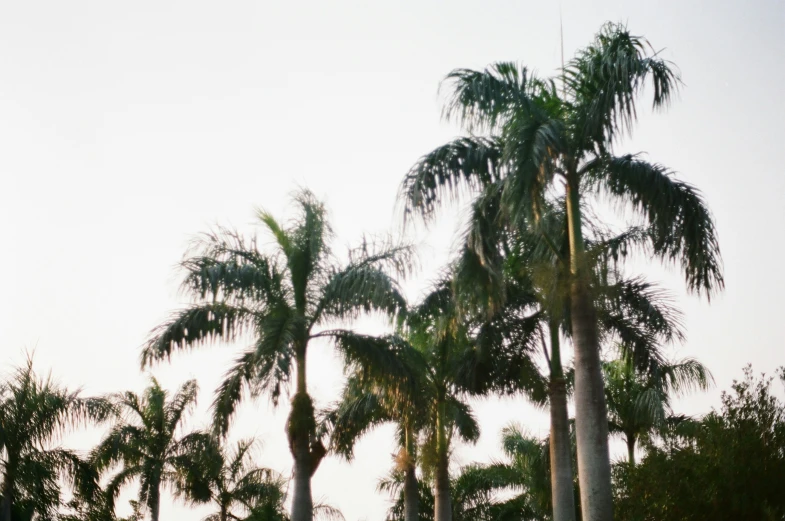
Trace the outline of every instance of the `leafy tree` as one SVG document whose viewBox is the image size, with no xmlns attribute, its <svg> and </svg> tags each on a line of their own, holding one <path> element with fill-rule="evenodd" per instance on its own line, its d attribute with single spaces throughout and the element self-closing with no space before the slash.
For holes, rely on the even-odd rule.
<svg viewBox="0 0 785 521">
<path fill-rule="evenodd" d="M 498 186 L 501 204 L 511 228 L 538 227 L 543 209 L 563 185 L 567 221 L 570 277 L 569 281 L 571 330 L 575 351 L 576 427 L 583 516 L 586 521 L 610 521 L 613 513 L 607 426 L 595 300 L 592 296 L 584 230 L 587 218 L 586 203 L 595 194 L 611 196 L 630 207 L 645 219 L 649 230 L 646 251 L 653 256 L 681 264 L 688 289 L 711 295 L 723 287 L 720 253 L 712 217 L 700 193 L 689 184 L 676 180 L 669 170 L 638 155 L 614 155 L 614 146 L 624 134 L 631 131 L 637 115 L 637 101 L 646 84 L 650 82 L 654 108 L 665 108 L 679 85 L 679 77 L 670 64 L 651 52 L 647 40 L 629 33 L 624 26 L 606 23 L 591 44 L 582 50 L 564 67 L 560 78 L 545 81 L 513 63 L 497 63 L 482 71 L 460 69 L 448 74 L 449 96 L 444 116 L 457 120 L 473 134 L 458 139 L 424 156 L 408 173 L 400 191 L 408 214 L 416 213 L 429 219 L 438 205 L 462 191 Z"/>
<path fill-rule="evenodd" d="M 259 220 L 275 239 L 276 253 L 268 254 L 258 250 L 255 239 L 247 240 L 235 232 L 227 230 L 205 236 L 182 264 L 185 273 L 184 288 L 197 302 L 178 313 L 154 331 L 143 352 L 143 365 L 169 357 L 173 350 L 196 347 L 218 339 L 233 341 L 246 332 L 254 336 L 254 345 L 240 355 L 219 388 L 213 405 L 215 424 L 220 433 L 224 434 L 239 402 L 247 389 L 254 396 L 268 393 L 275 404 L 293 376 L 296 384 L 286 430 L 295 465 L 292 521 L 310 521 L 312 517 L 311 479 L 326 452 L 317 432 L 313 404 L 307 388 L 306 371 L 307 353 L 313 339 L 331 340 L 348 363 L 362 366 L 365 371 L 396 375 L 404 372 L 387 337 L 377 337 L 359 334 L 347 329 L 324 329 L 338 322 L 345 322 L 370 313 L 394 316 L 405 309 L 405 301 L 390 271 L 401 274 L 409 269 L 412 259 L 411 248 L 364 242 L 359 248 L 349 251 L 349 262 L 341 263 L 331 254 L 330 245 L 333 237 L 323 205 L 308 191 L 301 191 L 294 199 L 300 215 L 288 226 L 283 225 L 267 212 L 259 211 Z"/>
<path fill-rule="evenodd" d="M 106 419 L 110 409 L 103 399 L 81 397 L 79 391 L 72 391 L 58 385 L 49 377 L 42 379 L 34 373 L 32 360 L 28 359 L 27 363 L 13 372 L 0 386 L 0 468 L 2 473 L 0 521 L 31 519 L 35 517 L 48 520 L 53 517 L 61 501 L 61 478 L 65 478 L 84 494 L 92 494 L 96 486 L 96 475 L 92 468 L 73 451 L 56 445 L 59 438 L 69 427 L 85 424 L 90 421 L 100 422 Z"/>
<path fill-rule="evenodd" d="M 418 521 L 420 507 L 418 490 L 420 486 L 416 473 L 418 458 L 418 439 L 426 425 L 422 413 L 428 406 L 425 359 L 414 355 L 419 353 L 411 353 L 411 348 L 404 344 L 404 352 L 409 354 L 407 363 L 414 365 L 412 385 L 401 386 L 398 381 L 385 378 L 377 378 L 368 382 L 360 372 L 351 375 L 346 384 L 339 403 L 331 409 L 325 412 L 324 425 L 331 433 L 330 449 L 348 459 L 352 460 L 355 443 L 369 430 L 386 423 L 396 424 L 399 450 L 396 459 L 396 471 L 402 475 L 403 487 L 404 521 Z"/>
<path fill-rule="evenodd" d="M 677 424 L 687 418 L 674 415 L 671 406 L 671 398 L 693 390 L 707 390 L 712 380 L 710 372 L 699 361 L 692 359 L 685 359 L 677 362 L 661 364 L 647 372 L 639 372 L 626 358 L 604 363 L 603 370 L 606 384 L 605 389 L 609 415 L 609 429 L 611 433 L 622 436 L 627 444 L 629 464 L 635 465 L 635 453 L 636 443 L 640 440 L 646 441 L 653 435 L 672 425 Z"/>
<path fill-rule="evenodd" d="M 100 444 L 94 448 L 91 458 L 97 468 L 102 472 L 121 465 L 119 472 L 111 478 L 106 490 L 108 499 L 107 511 L 114 512 L 113 500 L 119 493 L 122 487 L 134 479 L 138 479 L 140 484 L 138 498 L 139 506 L 149 511 L 152 521 L 159 521 L 162 486 L 171 486 L 177 496 L 197 501 L 204 501 L 209 498 L 204 481 L 206 470 L 205 456 L 210 452 L 212 446 L 209 434 L 197 432 L 180 435 L 185 417 L 197 401 L 198 387 L 195 380 L 186 381 L 171 398 L 169 393 L 161 387 L 155 378 L 151 378 L 151 384 L 141 396 L 129 391 L 111 396 L 119 420 Z"/>
<path fill-rule="evenodd" d="M 496 462 L 484 465 L 474 464 L 463 467 L 459 473 L 451 479 L 452 511 L 454 521 L 536 521 L 550 519 L 551 506 L 548 440 L 539 440 L 526 435 L 515 426 L 503 430 L 503 448 L 510 462 Z M 379 488 L 392 494 L 396 499 L 388 513 L 388 520 L 393 521 L 403 521 L 404 505 L 402 491 L 402 475 L 398 472 L 394 472 L 380 482 Z M 420 490 L 420 501 L 426 505 L 433 505 L 434 497 L 429 487 L 423 486 Z M 425 509 L 420 515 L 420 521 L 433 521 L 432 510 Z"/>
<path fill-rule="evenodd" d="M 286 496 L 285 481 L 271 470 L 254 466 L 252 459 L 253 440 L 241 440 L 230 450 L 226 449 L 214 451 L 215 460 L 212 464 L 213 469 L 208 473 L 210 501 L 219 509 L 208 517 L 204 521 L 224 521 L 242 519 L 242 515 L 272 521 L 285 521 L 287 517 L 284 509 L 283 502 Z M 245 513 L 237 515 L 237 507 Z"/>
<path fill-rule="evenodd" d="M 472 336 L 471 325 L 460 312 L 456 305 L 450 281 L 442 281 L 409 313 L 407 337 L 411 345 L 420 352 L 424 362 L 417 389 L 427 401 L 424 408 L 418 411 L 423 422 L 422 464 L 428 478 L 432 476 L 434 492 L 434 521 L 451 521 L 453 512 L 450 486 L 449 463 L 454 437 L 473 444 L 479 437 L 479 427 L 465 398 L 470 391 L 478 391 L 472 385 L 473 381 L 480 372 L 475 342 Z"/>
<path fill-rule="evenodd" d="M 551 418 L 550 453 L 554 521 L 574 521 L 575 511 L 571 447 L 567 408 L 567 380 L 562 362 L 561 347 L 562 332 L 570 337 L 568 246 L 566 227 L 566 215 L 552 208 L 544 214 L 538 231 L 505 229 L 498 199 L 499 193 L 492 187 L 474 201 L 461 255 L 457 263 L 457 290 L 461 301 L 488 314 L 490 319 L 480 327 L 479 347 L 495 366 L 492 378 L 498 391 L 524 391 L 531 401 L 538 405 L 548 404 Z M 635 227 L 615 236 L 592 223 L 593 239 L 587 241 L 587 254 L 592 260 L 591 286 L 597 308 L 601 337 L 605 343 L 616 340 L 637 367 L 654 370 L 661 361 L 660 344 L 683 338 L 679 312 L 673 308 L 666 294 L 641 278 L 629 279 L 621 275 L 617 262 L 627 244 L 638 242 L 645 233 Z M 534 341 L 540 331 L 547 374 L 540 376 L 536 359 L 540 351 Z M 539 331 L 530 330 L 535 324 Z"/>
<path fill-rule="evenodd" d="M 751 368 L 746 367 L 743 380 L 733 382 L 732 392 L 722 394 L 722 406 L 685 430 L 680 426 L 669 429 L 664 435 L 664 443 L 650 446 L 645 456 L 636 467 L 620 463 L 613 469 L 618 518 L 623 521 L 695 521 L 707 519 L 726 521 L 743 519 L 776 520 L 785 518 L 785 496 L 782 492 L 782 484 L 785 480 L 785 404 L 771 390 L 772 377 L 754 378 Z M 785 373 L 780 369 L 780 380 L 785 384 Z"/>
</svg>

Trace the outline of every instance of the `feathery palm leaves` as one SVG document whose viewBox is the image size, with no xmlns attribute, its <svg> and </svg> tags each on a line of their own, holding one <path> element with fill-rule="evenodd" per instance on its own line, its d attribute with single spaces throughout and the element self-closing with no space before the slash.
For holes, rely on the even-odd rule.
<svg viewBox="0 0 785 521">
<path fill-rule="evenodd" d="M 616 24 L 605 24 L 594 40 L 562 70 L 561 89 L 557 89 L 556 80 L 541 80 L 525 68 L 509 63 L 495 64 L 482 71 L 455 70 L 447 78 L 449 97 L 444 114 L 470 130 L 488 131 L 489 138 L 464 138 L 433 151 L 418 162 L 405 177 L 401 190 L 406 212 L 430 219 L 441 202 L 472 188 L 495 186 L 509 226 L 539 228 L 543 208 L 554 202 L 566 208 L 569 251 L 571 326 L 576 352 L 577 435 L 581 477 L 584 482 L 582 506 L 586 521 L 609 521 L 613 516 L 604 403 L 596 310 L 588 282 L 584 201 L 591 194 L 608 195 L 643 216 L 650 231 L 643 247 L 655 257 L 680 263 L 688 289 L 710 296 L 724 286 L 720 256 L 713 219 L 700 193 L 692 185 L 676 180 L 666 168 L 646 162 L 639 156 L 615 156 L 614 145 L 623 134 L 630 132 L 637 115 L 637 102 L 646 84 L 652 84 L 653 107 L 665 108 L 679 85 L 678 73 L 655 53 L 648 52 L 648 42 Z M 563 183 L 566 192 L 563 198 L 555 197 L 554 184 Z"/>
<path fill-rule="evenodd" d="M 623 436 L 627 445 L 629 464 L 635 465 L 635 449 L 638 441 L 643 441 L 672 424 L 685 418 L 673 415 L 671 405 L 671 398 L 695 390 L 707 390 L 711 384 L 713 378 L 707 368 L 694 359 L 686 359 L 671 363 L 663 362 L 653 369 L 645 372 L 638 371 L 628 359 L 621 359 L 605 363 L 603 367 L 606 383 L 606 394 L 609 416 L 609 429 L 612 434 Z"/>
<path fill-rule="evenodd" d="M 412 264 L 412 249 L 385 241 L 376 243 L 364 241 L 360 247 L 349 251 L 348 262 L 342 264 L 332 254 L 330 246 L 333 236 L 324 206 L 305 189 L 294 197 L 300 215 L 289 224 L 283 225 L 267 212 L 259 211 L 259 221 L 274 239 L 275 251 L 269 254 L 258 249 L 255 239 L 248 240 L 234 231 L 222 230 L 205 236 L 182 264 L 185 275 L 183 287 L 197 302 L 155 329 L 143 352 L 143 365 L 169 357 L 174 350 L 196 347 L 218 339 L 233 341 L 245 334 L 253 336 L 253 345 L 239 356 L 217 391 L 213 406 L 215 427 L 224 435 L 238 403 L 247 391 L 253 396 L 268 394 L 275 403 L 294 379 L 295 389 L 287 430 L 290 448 L 296 462 L 292 521 L 311 521 L 313 509 L 310 482 L 326 451 L 317 435 L 313 404 L 307 390 L 306 367 L 307 352 L 312 340 L 321 338 L 332 342 L 350 367 L 361 367 L 367 377 L 377 374 L 405 376 L 405 369 L 398 361 L 394 339 L 357 334 L 349 329 L 333 328 L 334 324 L 354 319 L 360 314 L 378 314 L 391 317 L 405 311 L 405 301 L 391 273 L 403 274 Z"/>
<path fill-rule="evenodd" d="M 32 358 L 26 363 L 0 384 L 0 445 L 2 477 L 0 520 L 7 521 L 18 516 L 24 518 L 28 516 L 51 517 L 61 502 L 61 478 L 65 478 L 82 494 L 90 495 L 97 490 L 97 476 L 89 464 L 72 451 L 55 445 L 61 435 L 71 426 L 103 421 L 109 416 L 110 406 L 101 398 L 83 398 L 78 391 L 72 391 L 58 385 L 49 377 L 41 379 L 33 371 Z"/>
<path fill-rule="evenodd" d="M 215 450 L 216 457 L 208 478 L 210 500 L 217 506 L 218 511 L 204 519 L 207 521 L 227 521 L 231 519 L 243 519 L 243 516 L 262 519 L 263 512 L 268 516 L 263 519 L 285 521 L 286 516 L 283 504 L 286 495 L 285 481 L 271 470 L 255 466 L 252 461 L 254 440 L 241 440 L 231 449 Z"/>
<path fill-rule="evenodd" d="M 119 470 L 109 481 L 106 491 L 110 499 L 109 510 L 113 511 L 113 501 L 124 486 L 136 478 L 139 482 L 138 500 L 140 507 L 149 511 L 153 521 L 158 521 L 160 509 L 162 487 L 171 485 L 176 495 L 194 501 L 204 501 L 209 498 L 204 479 L 212 445 L 208 434 L 199 432 L 180 434 L 185 416 L 196 403 L 198 388 L 195 380 L 186 381 L 172 396 L 152 377 L 150 385 L 141 396 L 129 391 L 114 395 L 112 400 L 117 412 L 119 420 L 92 453 L 92 462 L 101 472 L 120 466 Z"/>
</svg>

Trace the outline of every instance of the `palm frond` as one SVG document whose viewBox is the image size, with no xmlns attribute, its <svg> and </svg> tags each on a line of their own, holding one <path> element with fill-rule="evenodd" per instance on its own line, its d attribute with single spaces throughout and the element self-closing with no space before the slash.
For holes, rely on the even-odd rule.
<svg viewBox="0 0 785 521">
<path fill-rule="evenodd" d="M 272 343 L 260 342 L 254 347 L 246 351 L 237 358 L 233 366 L 225 373 L 224 378 L 215 393 L 215 397 L 212 404 L 213 416 L 213 428 L 220 435 L 226 435 L 230 422 L 245 391 L 250 391 L 251 396 L 258 396 L 264 392 L 269 392 L 273 403 L 277 404 L 279 397 L 286 389 L 290 378 L 292 367 L 291 362 L 293 354 L 291 346 L 287 344 L 282 345 Z"/>
<path fill-rule="evenodd" d="M 472 443 L 476 442 L 479 438 L 480 434 L 480 427 L 469 405 L 454 397 L 448 397 L 446 407 L 450 423 L 454 426 L 456 432 L 464 441 Z"/>
<path fill-rule="evenodd" d="M 406 309 L 406 302 L 396 281 L 389 276 L 386 272 L 370 264 L 362 263 L 358 265 L 350 265 L 342 270 L 332 274 L 323 291 L 322 299 L 318 306 L 319 314 L 316 318 L 327 319 L 346 319 L 357 318 L 360 314 L 381 313 L 390 316 L 394 316 Z"/>
<path fill-rule="evenodd" d="M 648 220 L 654 253 L 666 260 L 679 263 L 684 274 L 688 289 L 700 293 L 704 292 L 709 298 L 724 287 L 720 250 L 713 218 L 700 192 L 691 185 L 675 179 L 670 171 L 660 165 L 647 162 L 634 155 L 598 159 L 586 166 L 586 174 L 597 182 L 597 187 L 611 195 L 628 202 Z"/>
<path fill-rule="evenodd" d="M 410 170 L 402 183 L 398 198 L 403 202 L 405 219 L 417 214 L 427 222 L 432 218 L 437 208 L 447 200 L 454 200 L 459 196 L 479 189 L 503 177 L 503 167 L 500 162 L 502 155 L 502 147 L 500 142 L 492 139 L 475 137 L 462 137 L 434 150 L 420 159 Z"/>
<path fill-rule="evenodd" d="M 651 47 L 645 39 L 630 34 L 622 24 L 608 23 L 600 30 L 593 43 L 580 52 L 565 68 L 566 85 L 572 96 L 571 115 L 575 129 L 580 133 L 577 138 L 586 151 L 593 147 L 604 149 L 607 143 L 611 143 L 619 134 L 629 130 L 637 117 L 636 100 L 649 78 L 653 87 L 653 108 L 666 107 L 680 84 L 679 76 L 669 63 L 659 58 L 656 53 L 649 55 L 646 49 Z"/>
<path fill-rule="evenodd" d="M 345 518 L 341 511 L 337 508 L 328 504 L 321 502 L 316 502 L 313 507 L 313 513 L 314 519 L 329 521 L 345 521 Z"/>
<path fill-rule="evenodd" d="M 190 249 L 188 256 L 180 263 L 185 275 L 181 288 L 189 295 L 204 299 L 208 298 L 230 300 L 235 303 L 245 300 L 268 304 L 284 298 L 286 294 L 283 275 L 274 259 L 260 252 L 257 248 L 255 238 L 248 241 L 235 231 L 219 227 L 218 231 L 205 234 L 198 239 Z"/>
<path fill-rule="evenodd" d="M 448 74 L 439 89 L 449 88 L 449 94 L 443 110 L 443 116 L 449 120 L 455 120 L 470 131 L 479 130 L 492 130 L 512 112 L 530 112 L 535 104 L 534 98 L 547 94 L 547 86 L 524 67 L 510 62 L 497 62 L 482 71 L 467 69 L 457 69 Z"/>
<path fill-rule="evenodd" d="M 196 404 L 199 390 L 198 384 L 196 380 L 189 380 L 183 384 L 172 398 L 166 405 L 164 414 L 168 425 L 168 429 L 173 431 L 178 426 L 182 419 L 184 414 L 191 411 Z"/>
<path fill-rule="evenodd" d="M 714 382 L 713 377 L 708 368 L 698 361 L 694 359 L 688 358 L 660 367 L 658 377 L 662 379 L 667 392 L 671 392 L 678 396 L 682 395 L 689 392 L 701 390 L 708 390 Z"/>
<path fill-rule="evenodd" d="M 219 339 L 232 341 L 251 328 L 257 318 L 257 314 L 250 308 L 232 305 L 222 302 L 211 302 L 192 306 L 176 313 L 167 321 L 154 329 L 142 350 L 141 360 L 143 368 L 157 361 L 171 358 L 172 351 L 193 348 Z"/>
<path fill-rule="evenodd" d="M 392 420 L 390 412 L 386 410 L 377 393 L 364 390 L 356 383 L 347 385 L 340 403 L 323 414 L 323 422 L 327 424 L 330 435 L 330 449 L 348 460 L 353 458 L 354 447 L 357 441 L 367 432 L 376 426 Z"/>
<path fill-rule="evenodd" d="M 378 336 L 365 335 L 343 329 L 322 331 L 313 337 L 326 337 L 331 339 L 343 357 L 347 366 L 355 369 L 355 374 L 359 375 L 363 380 L 391 381 L 396 381 L 404 385 L 410 385 L 413 377 L 413 372 L 410 362 L 414 355 L 406 342 L 400 337 L 396 335 Z"/>
</svg>

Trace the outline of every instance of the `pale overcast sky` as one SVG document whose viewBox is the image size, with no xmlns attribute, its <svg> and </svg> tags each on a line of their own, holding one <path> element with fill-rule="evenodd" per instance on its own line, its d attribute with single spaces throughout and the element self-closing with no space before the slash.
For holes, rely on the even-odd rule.
<svg viewBox="0 0 785 521">
<path fill-rule="evenodd" d="M 559 12 L 563 15 L 565 55 L 586 44 L 605 20 L 624 21 L 680 67 L 686 85 L 670 112 L 654 115 L 642 110 L 640 126 L 624 150 L 644 150 L 702 189 L 716 216 L 726 268 L 727 292 L 710 304 L 679 292 L 679 302 L 687 315 L 688 341 L 676 354 L 701 358 L 715 374 L 717 388 L 680 406 L 690 414 L 709 410 L 747 362 L 768 372 L 785 363 L 782 334 L 784 278 L 781 266 L 785 183 L 780 155 L 784 143 L 785 7 L 783 0 L 530 2 L 524 1 L 311 2 L 225 1 L 4 1 L 0 2 L 0 229 L 6 245 L 0 268 L 5 277 L 0 304 L 0 362 L 6 370 L 23 359 L 25 350 L 35 348 L 37 368 L 90 393 L 143 389 L 146 376 L 138 371 L 139 348 L 149 330 L 181 304 L 175 267 L 191 237 L 214 223 L 231 224 L 250 233 L 255 205 L 285 216 L 288 194 L 299 185 L 310 187 L 330 207 L 339 247 L 358 239 L 363 232 L 383 232 L 397 225 L 393 212 L 397 187 L 408 168 L 421 155 L 457 134 L 457 129 L 441 121 L 437 86 L 442 77 L 455 67 L 479 68 L 493 61 L 518 60 L 548 76 L 559 67 Z M 314 477 L 314 496 L 342 509 L 348 521 L 382 519 L 388 499 L 375 493 L 376 480 L 392 466 L 393 432 L 387 428 L 367 437 L 351 465 L 329 458 Z M 219 346 L 179 357 L 153 371 L 170 389 L 192 376 L 202 385 L 200 408 L 190 425 L 203 426 L 215 384 L 239 346 Z M 489 399 L 476 407 L 484 432 L 477 447 L 457 449 L 456 465 L 498 456 L 498 430 L 512 420 L 545 434 L 548 418 L 519 401 Z M 232 436 L 257 435 L 265 441 L 259 461 L 280 471 L 292 471 L 284 434 L 285 405 L 275 415 L 265 400 L 245 405 Z M 423 242 L 423 270 L 407 287 L 414 298 L 440 267 L 454 238 L 455 218 L 448 215 L 442 225 L 416 239 Z M 341 366 L 327 348 L 316 346 L 309 361 L 313 396 L 324 405 L 340 390 Z M 197 514 L 167 503 L 162 508 L 163 519 L 197 519 Z M 680 288 L 680 276 L 656 267 L 648 271 L 674 289 Z M 83 448 L 98 440 L 100 430 L 74 434 L 69 441 Z"/>
</svg>

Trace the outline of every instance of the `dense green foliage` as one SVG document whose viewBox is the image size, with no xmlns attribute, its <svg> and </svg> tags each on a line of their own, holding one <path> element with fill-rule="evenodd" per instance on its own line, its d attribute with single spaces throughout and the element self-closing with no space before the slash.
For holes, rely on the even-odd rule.
<svg viewBox="0 0 785 521">
<path fill-rule="evenodd" d="M 779 520 L 785 518 L 785 495 L 782 488 L 785 481 L 785 402 L 771 389 L 772 379 L 764 376 L 756 379 L 748 366 L 742 380 L 734 382 L 731 393 L 723 393 L 721 408 L 688 425 L 678 425 L 663 434 L 663 442 L 647 447 L 647 455 L 634 469 L 624 463 L 615 467 L 615 483 L 618 519 L 625 521 L 695 521 L 707 519 L 720 520 Z M 785 371 L 779 369 L 779 382 L 785 385 Z"/>
</svg>

